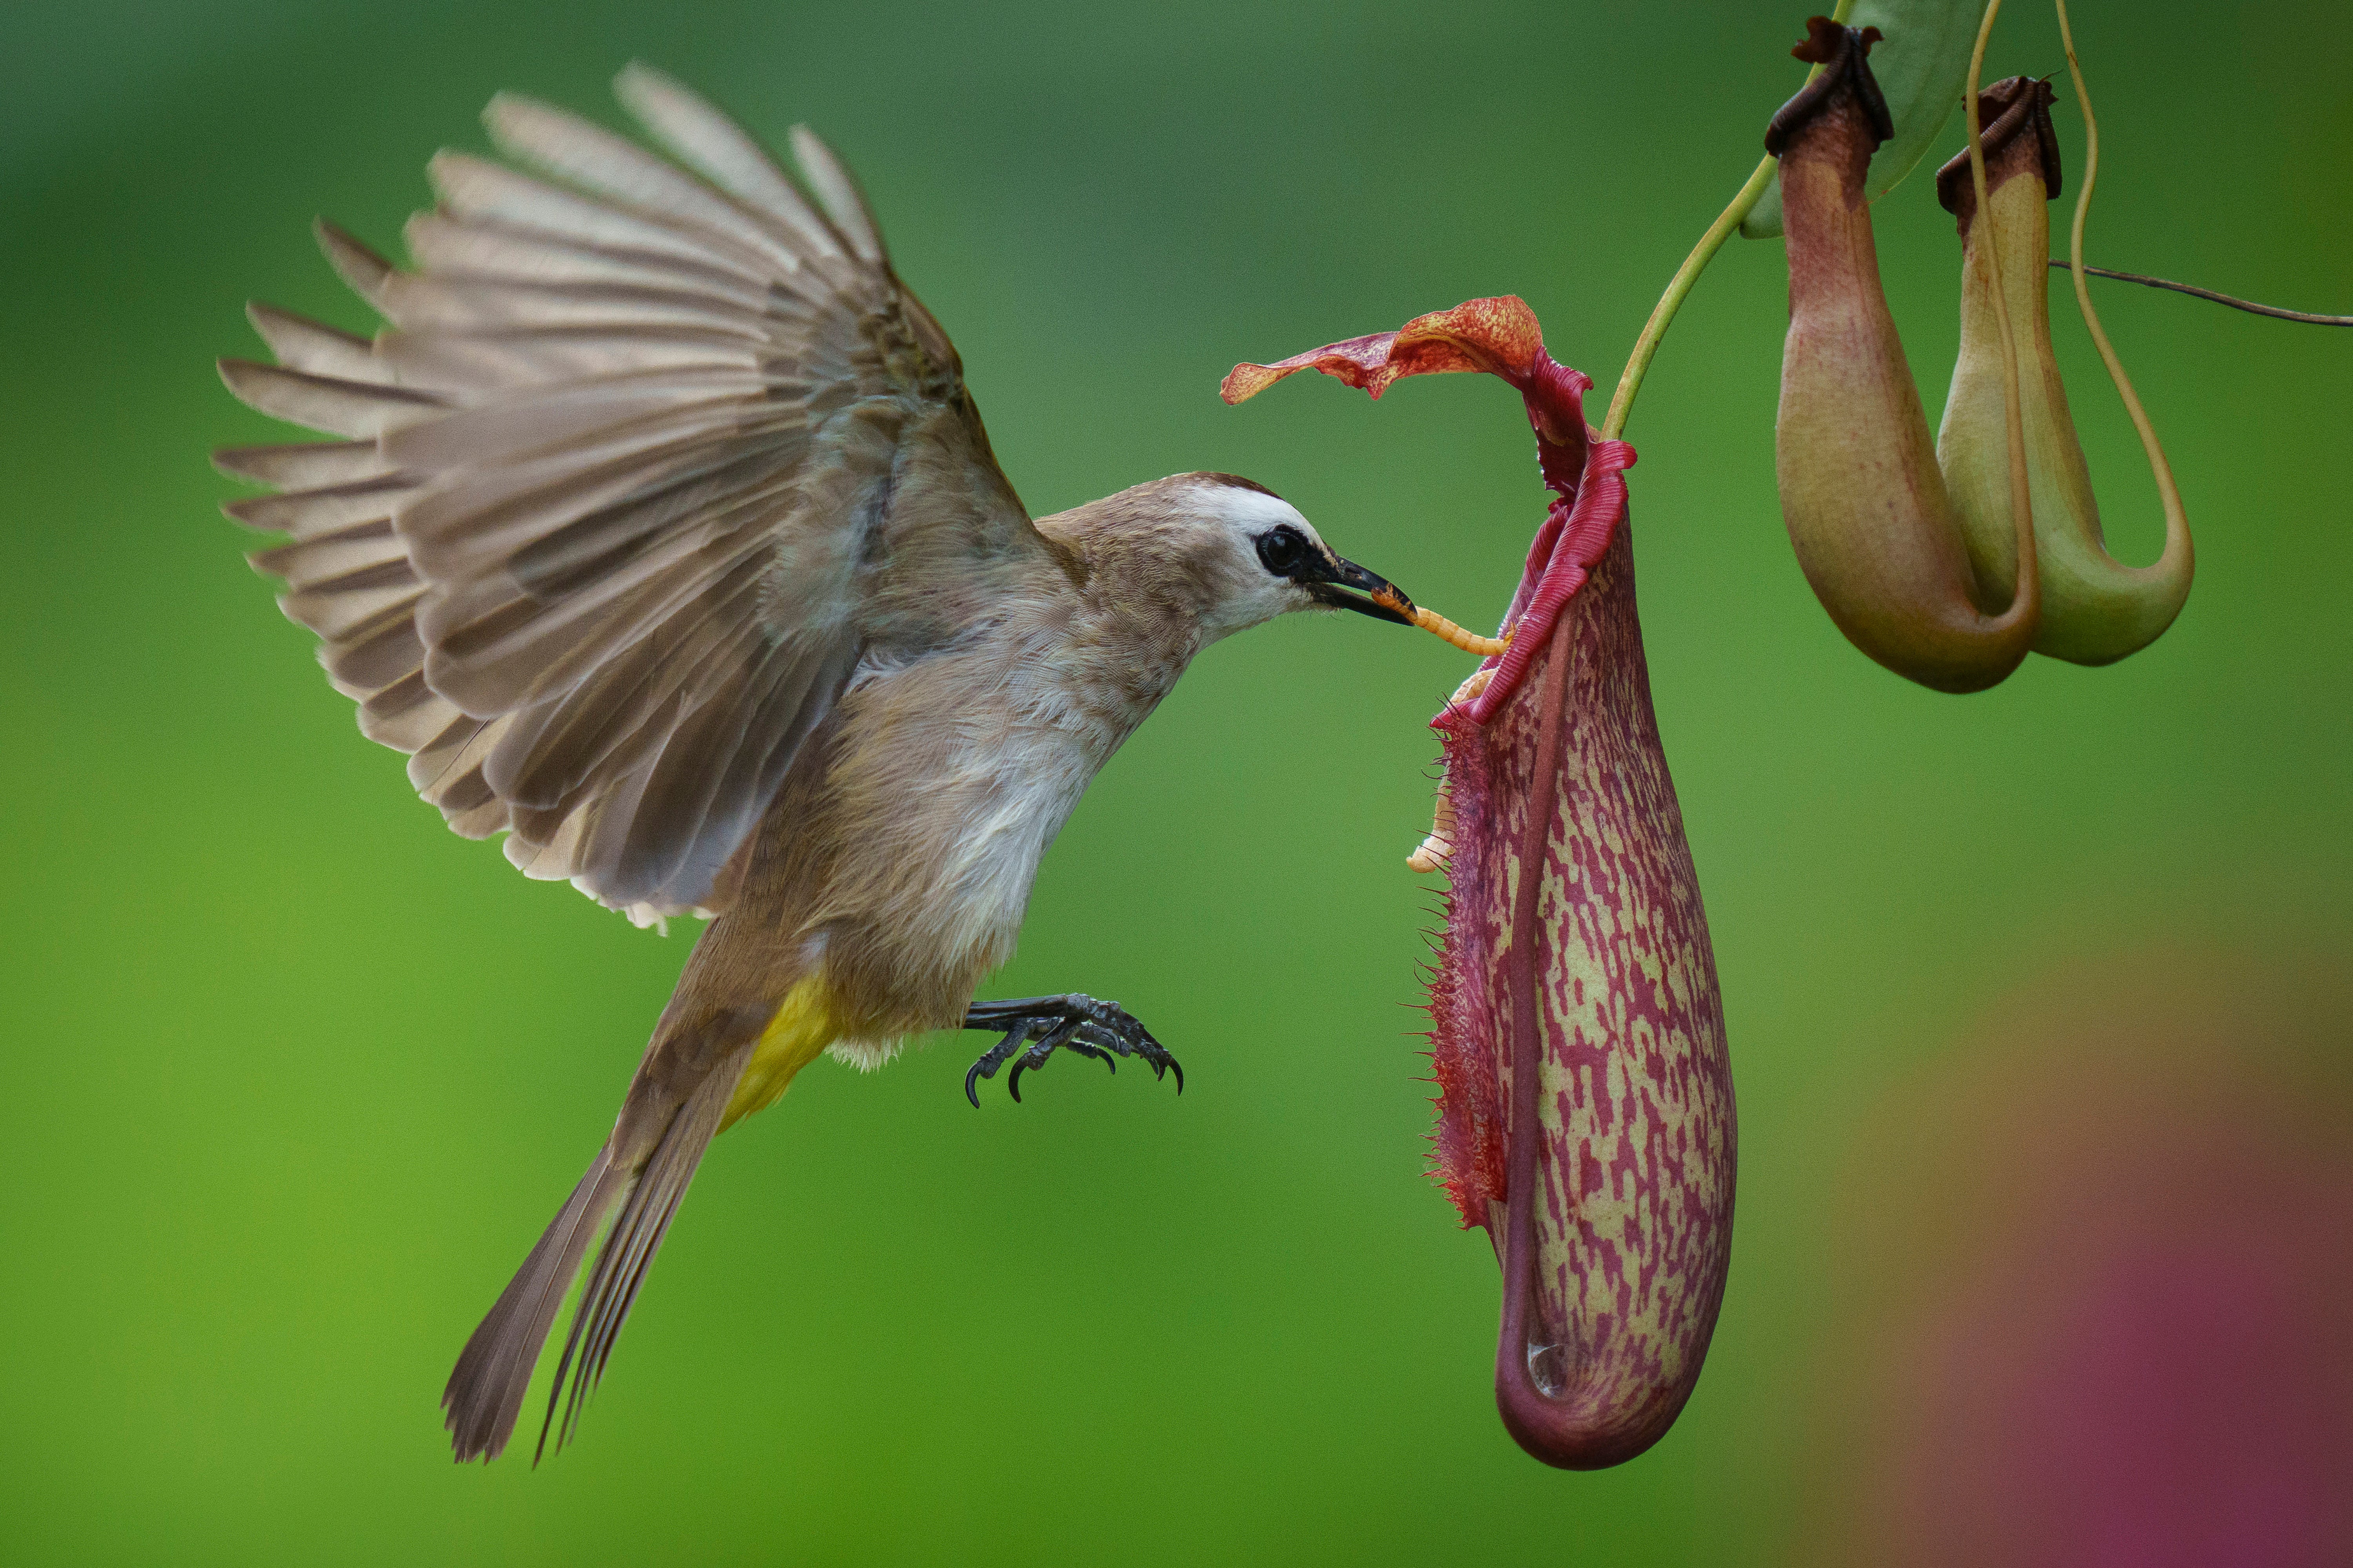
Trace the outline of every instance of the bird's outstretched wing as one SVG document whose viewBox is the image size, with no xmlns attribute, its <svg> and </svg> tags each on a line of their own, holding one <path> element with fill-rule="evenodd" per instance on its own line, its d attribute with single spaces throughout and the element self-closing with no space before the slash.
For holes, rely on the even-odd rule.
<svg viewBox="0 0 2353 1568">
<path fill-rule="evenodd" d="M 1052 556 L 995 463 L 950 341 L 894 276 L 864 200 L 828 148 L 797 129 L 793 150 L 814 205 L 742 128 L 660 73 L 633 64 L 616 84 L 625 105 L 692 174 L 575 116 L 519 97 L 494 100 L 485 118 L 501 150 L 550 180 L 447 151 L 430 165 L 439 205 L 406 228 L 415 270 L 403 272 L 324 224 L 321 243 L 343 277 L 390 323 L 372 343 L 259 304 L 249 314 L 279 363 L 222 362 L 227 386 L 253 408 L 343 440 L 220 452 L 222 469 L 280 490 L 227 506 L 237 521 L 292 537 L 252 558 L 287 584 L 280 607 L 322 639 L 322 661 L 371 737 L 409 754 L 410 779 L 462 835 L 507 832 L 506 853 L 532 877 L 562 878 L 640 920 L 726 903 L 725 868 L 771 800 L 797 749 L 870 648 L 903 653 L 952 635 L 1000 579 Z"/>
</svg>

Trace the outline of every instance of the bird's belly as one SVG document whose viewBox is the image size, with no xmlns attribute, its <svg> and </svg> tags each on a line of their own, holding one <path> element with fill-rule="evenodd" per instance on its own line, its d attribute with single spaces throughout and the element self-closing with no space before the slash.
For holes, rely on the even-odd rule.
<svg viewBox="0 0 2353 1568">
<path fill-rule="evenodd" d="M 967 955 L 982 972 L 1009 959 L 1042 855 L 1062 828 L 1102 761 L 1092 748 L 1058 736 L 1014 747 L 992 761 L 987 784 L 961 801 L 943 838 L 947 847 L 934 868 L 934 908 L 940 916 L 932 938 L 951 954 Z"/>
<path fill-rule="evenodd" d="M 871 1059 L 898 1035 L 957 1024 L 980 979 L 1011 956 L 1040 860 L 1111 748 L 1101 736 L 1077 727 L 1009 725 L 981 733 L 977 726 L 953 755 L 935 751 L 918 777 L 911 770 L 900 788 L 867 796 L 839 838 L 848 851 L 831 864 L 816 926 L 826 941 L 824 966 L 845 1020 L 844 1033 L 857 1037 Z"/>
<path fill-rule="evenodd" d="M 895 789 L 832 803 L 853 851 L 834 863 L 812 925 L 821 937 L 823 959 L 782 996 L 723 1116 L 722 1129 L 775 1103 L 803 1066 L 828 1049 L 864 1068 L 887 1061 L 909 1033 L 957 1024 L 980 977 L 1010 958 L 1040 859 L 1112 747 L 1085 727 L 1010 726 Z"/>
</svg>

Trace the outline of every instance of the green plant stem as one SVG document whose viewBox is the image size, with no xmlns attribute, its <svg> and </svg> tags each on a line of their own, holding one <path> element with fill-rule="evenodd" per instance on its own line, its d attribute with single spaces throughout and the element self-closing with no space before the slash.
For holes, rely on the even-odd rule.
<svg viewBox="0 0 2353 1568">
<path fill-rule="evenodd" d="M 1621 435 L 1651 361 L 1673 318 L 1698 279 L 1729 236 L 1747 217 L 1777 173 L 1777 159 L 1768 154 L 1756 168 L 1728 207 L 1709 228 L 1678 270 L 1645 324 L 1619 380 L 1601 429 L 1602 440 L 1616 440 Z M 1854 0 L 1839 0 L 1832 12 L 1832 20 L 1844 26 Z M 1808 74 L 1809 82 L 1825 68 L 1817 65 Z"/>
<path fill-rule="evenodd" d="M 1769 154 L 1761 161 L 1739 192 L 1704 235 L 1678 270 L 1648 320 L 1621 374 L 1602 428 L 1603 440 L 1617 440 L 1622 431 L 1651 361 L 1677 312 L 1713 257 L 1755 207 L 1777 172 L 1778 160 Z"/>
</svg>

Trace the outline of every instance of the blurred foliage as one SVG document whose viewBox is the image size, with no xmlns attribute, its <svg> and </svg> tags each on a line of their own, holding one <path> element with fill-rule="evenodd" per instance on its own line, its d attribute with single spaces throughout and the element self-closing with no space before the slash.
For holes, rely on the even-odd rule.
<svg viewBox="0 0 2353 1568">
<path fill-rule="evenodd" d="M 417 0 L 405 7 L 156 3 L 18 7 L 1 19 L 0 429 L 13 509 L 0 535 L 0 718 L 14 891 L 0 935 L 7 1288 L 0 1293 L 0 1517 L 19 1562 L 1441 1562 L 1519 1553 L 1627 1564 L 1817 1561 L 1808 1510 L 1843 1483 L 1808 1433 L 1849 1413 L 1814 1369 L 1848 1270 L 1912 1266 L 1841 1252 L 1837 1191 L 1928 1180 L 1852 1129 L 1904 1075 L 1971 1050 L 1975 1024 L 2031 980 L 2165 944 L 2340 958 L 2350 937 L 2353 539 L 2342 481 L 2346 340 L 2110 284 L 2101 302 L 2180 474 L 2200 546 L 2198 591 L 2162 642 L 2114 670 L 2033 662 L 1997 693 L 1960 701 L 1914 689 L 1852 652 L 1806 591 L 1776 514 L 1770 440 L 1785 283 L 1778 245 L 1738 245 L 1710 271 L 1654 366 L 1637 420 L 1633 510 L 1655 689 L 1717 940 L 1744 1120 L 1733 1284 L 1706 1375 L 1677 1430 L 1639 1464 L 1595 1477 L 1546 1472 L 1514 1449 L 1491 1404 L 1495 1266 L 1421 1175 L 1427 1091 L 1410 1010 L 1430 892 L 1400 865 L 1428 821 L 1429 715 L 1468 665 L 1430 639 L 1305 618 L 1216 648 L 1101 779 L 1049 860 L 1004 995 L 1081 987 L 1130 1004 L 1186 1061 L 1187 1094 L 1076 1063 L 976 1116 L 957 1092 L 965 1039 L 863 1078 L 828 1065 L 714 1150 L 577 1446 L 543 1468 L 451 1469 L 433 1404 L 456 1348 L 592 1151 L 685 952 L 443 832 L 247 573 L 204 450 L 274 435 L 217 388 L 209 360 L 250 352 L 246 296 L 367 325 L 307 243 L 314 212 L 390 248 L 437 144 L 481 145 L 473 115 L 502 86 L 610 116 L 606 79 L 638 54 L 694 81 L 773 138 L 805 118 L 860 171 L 907 276 L 956 336 L 1005 465 L 1038 512 L 1190 467 L 1246 472 L 1295 500 L 1343 549 L 1466 624 L 1493 623 L 1544 505 L 1515 398 L 1482 376 L 1413 385 L 1371 407 L 1335 387 L 1223 408 L 1221 373 L 1482 294 L 1519 291 L 1604 389 L 1669 272 L 1753 162 L 1804 12 L 1755 5 L 1052 7 Z M 2353 228 L 2353 13 L 2302 0 L 2229 27 L 2208 7 L 2085 5 L 2075 24 L 2107 135 L 2091 260 L 2340 312 Z M 1948 221 L 1915 181 L 1880 212 L 1882 261 L 1916 366 L 1951 363 L 1959 264 Z M 2124 559 L 2154 556 L 2158 534 L 2133 437 L 2074 325 L 2060 344 Z M 1988 75 L 2059 66 L 2049 19 L 2021 6 Z"/>
</svg>

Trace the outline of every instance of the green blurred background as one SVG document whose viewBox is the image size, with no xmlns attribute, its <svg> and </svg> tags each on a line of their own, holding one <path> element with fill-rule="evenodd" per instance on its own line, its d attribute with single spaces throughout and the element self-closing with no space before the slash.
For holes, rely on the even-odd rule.
<svg viewBox="0 0 2353 1568">
<path fill-rule="evenodd" d="M 1512 1446 L 1491 1403 L 1496 1268 L 1422 1174 L 1428 1094 L 1412 1009 L 1433 892 L 1401 866 L 1429 816 L 1430 715 L 1466 666 L 1433 641 L 1307 617 L 1217 647 L 1103 776 L 1048 860 L 1003 995 L 1082 988 L 1127 1002 L 1184 1058 L 1189 1091 L 1066 1064 L 975 1115 L 957 1089 L 970 1036 L 863 1077 L 828 1062 L 713 1151 L 576 1446 L 547 1467 L 451 1467 L 435 1402 L 453 1353 L 592 1152 L 686 951 L 442 831 L 245 568 L 206 449 L 285 437 L 219 389 L 211 359 L 258 352 L 237 313 L 254 296 L 366 329 L 305 235 L 319 212 L 391 249 L 437 145 L 481 146 L 476 111 L 509 86 L 611 118 L 609 75 L 639 55 L 695 82 L 771 139 L 807 119 L 860 170 L 904 272 L 957 338 L 1004 465 L 1039 514 L 1184 468 L 1243 471 L 1292 497 L 1345 549 L 1466 624 L 1493 623 L 1543 503 L 1516 399 L 1484 377 L 1412 383 L 1377 404 L 1324 382 L 1222 408 L 1221 373 L 1482 294 L 1516 291 L 1605 391 L 1666 276 L 1752 164 L 1807 7 L 1759 4 L 1154 7 L 229 0 L 13 8 L 0 23 L 0 441 L 12 511 L 0 531 L 0 712 L 12 892 L 0 922 L 1 1129 L 13 1175 L 0 1202 L 0 1552 L 38 1563 L 799 1562 L 1984 1562 L 1863 1461 L 1952 1431 L 1933 1395 L 1856 1385 L 1858 1343 L 1895 1342 L 1942 1269 L 2031 1311 L 2038 1287 L 1962 1235 L 2067 1176 L 1989 1120 L 1952 1156 L 1951 1082 L 2092 1127 L 2133 1071 L 2044 1074 L 2080 1037 L 2047 1017 L 2172 1020 L 2236 987 L 2179 1050 L 2283 1092 L 2180 1103 L 2265 1145 L 2280 1106 L 2341 1107 L 2352 856 L 2353 536 L 2344 481 L 2353 337 L 2096 282 L 2106 321 L 2167 441 L 2198 532 L 2200 586 L 2171 634 L 2105 672 L 2034 661 L 1994 693 L 1957 700 L 1903 684 L 1847 648 L 1808 595 L 1776 514 L 1770 440 L 1785 282 L 1778 247 L 1734 242 L 1677 323 L 1629 433 L 1651 673 L 1715 928 L 1740 1095 L 1742 1174 L 1735 1267 L 1708 1370 L 1678 1427 L 1645 1458 L 1599 1476 L 1549 1472 Z M 2084 2 L 2075 21 L 2107 142 L 2091 259 L 2312 309 L 2353 311 L 2353 11 L 2317 0 L 2257 8 Z M 1957 246 L 1918 176 L 1879 209 L 1885 276 L 1934 416 L 1956 340 Z M 2062 349 L 2118 553 L 2152 557 L 2160 525 L 2132 432 L 2063 305 Z M 2060 67 L 2051 18 L 2030 5 L 2003 25 L 1989 75 Z M 2240 1451 L 2287 1440 L 2258 1407 Z"/>
</svg>

